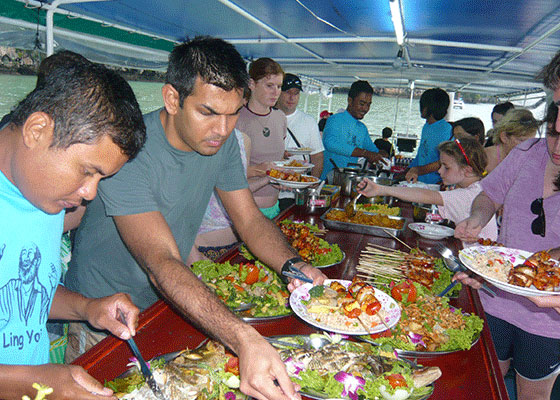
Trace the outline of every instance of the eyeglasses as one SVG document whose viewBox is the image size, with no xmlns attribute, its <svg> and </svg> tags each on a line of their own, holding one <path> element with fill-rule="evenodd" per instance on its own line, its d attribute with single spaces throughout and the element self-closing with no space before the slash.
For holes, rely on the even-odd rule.
<svg viewBox="0 0 560 400">
<path fill-rule="evenodd" d="M 545 217 L 543 203 L 543 197 L 535 199 L 531 204 L 530 207 L 531 212 L 537 216 L 531 224 L 531 230 L 533 234 L 542 236 L 543 237 L 545 236 L 546 228 Z"/>
<path fill-rule="evenodd" d="M 467 156 L 465 151 L 459 139 L 455 139 L 455 142 L 458 146 L 466 161 L 468 165 L 472 167 L 472 166 L 468 157 Z"/>
</svg>

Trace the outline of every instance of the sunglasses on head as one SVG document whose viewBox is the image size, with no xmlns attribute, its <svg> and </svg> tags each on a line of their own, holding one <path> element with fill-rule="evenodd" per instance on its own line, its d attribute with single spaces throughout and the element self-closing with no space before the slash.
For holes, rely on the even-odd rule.
<svg viewBox="0 0 560 400">
<path fill-rule="evenodd" d="M 531 212 L 537 216 L 531 224 L 531 230 L 533 234 L 542 236 L 543 237 L 545 236 L 546 228 L 545 217 L 543 203 L 543 197 L 535 199 L 531 204 L 530 207 Z"/>
</svg>

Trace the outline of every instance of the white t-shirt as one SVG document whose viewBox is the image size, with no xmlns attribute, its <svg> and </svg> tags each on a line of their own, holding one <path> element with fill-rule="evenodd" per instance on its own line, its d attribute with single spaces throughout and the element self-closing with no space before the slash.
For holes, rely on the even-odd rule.
<svg viewBox="0 0 560 400">
<path fill-rule="evenodd" d="M 447 191 L 440 191 L 443 201 L 443 206 L 438 206 L 439 213 L 444 219 L 448 219 L 456 223 L 457 223 L 469 217 L 472 203 L 476 197 L 482 190 L 479 180 L 466 188 L 459 188 Z M 498 234 L 495 216 L 493 216 L 486 226 L 481 231 L 478 236 L 484 238 L 496 241 Z M 462 244 L 465 246 L 468 244 L 464 243 Z"/>
<path fill-rule="evenodd" d="M 315 155 L 324 151 L 322 140 L 318 127 L 317 121 L 311 116 L 297 109 L 295 112 L 287 116 L 287 125 L 289 129 L 297 139 L 301 147 L 308 147 L 312 149 L 311 155 Z M 294 148 L 298 147 L 296 143 L 288 131 L 285 140 L 285 148 Z M 278 198 L 293 198 L 294 194 L 288 191 L 281 191 Z M 301 155 L 295 155 L 288 158 L 291 160 L 302 160 L 309 161 L 309 158 Z"/>
</svg>

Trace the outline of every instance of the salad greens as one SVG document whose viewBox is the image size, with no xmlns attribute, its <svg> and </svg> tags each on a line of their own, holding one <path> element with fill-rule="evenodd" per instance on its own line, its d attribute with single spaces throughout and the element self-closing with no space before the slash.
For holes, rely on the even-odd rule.
<svg viewBox="0 0 560 400">
<path fill-rule="evenodd" d="M 236 308 L 243 304 L 256 304 L 253 308 L 244 312 L 244 314 L 253 317 L 265 317 L 287 315 L 292 313 L 287 304 L 289 296 L 286 285 L 282 283 L 276 273 L 259 262 L 234 264 L 229 262 L 221 263 L 216 263 L 209 260 L 196 261 L 192 267 L 192 271 L 196 275 L 222 299 L 230 309 Z"/>
</svg>

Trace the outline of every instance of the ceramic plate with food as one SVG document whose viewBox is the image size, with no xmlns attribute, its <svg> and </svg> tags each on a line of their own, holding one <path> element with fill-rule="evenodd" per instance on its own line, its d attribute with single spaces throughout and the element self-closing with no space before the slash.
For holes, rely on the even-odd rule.
<svg viewBox="0 0 560 400">
<path fill-rule="evenodd" d="M 489 246 L 473 246 L 459 251 L 459 258 L 466 267 L 497 287 L 507 292 L 523 296 L 537 296 L 560 295 L 560 269 L 558 261 L 551 259 L 547 252 L 532 253 L 522 250 L 503 247 Z"/>
<path fill-rule="evenodd" d="M 277 183 L 283 186 L 291 188 L 304 188 L 312 186 L 318 183 L 319 179 L 313 176 L 303 174 L 298 177 L 299 180 L 292 180 L 280 179 L 275 177 L 269 176 L 269 178 L 272 182 Z"/>
<path fill-rule="evenodd" d="M 304 335 L 274 336 L 271 342 L 277 348 L 291 379 L 301 387 L 300 394 L 315 399 L 358 399 L 366 400 L 389 399 L 407 399 L 414 400 L 427 399 L 434 391 L 433 382 L 441 376 L 441 370 L 437 367 L 423 368 L 407 360 L 396 357 L 390 353 L 385 356 L 380 354 L 380 349 L 368 344 L 341 340 L 340 335 L 313 334 Z"/>
<path fill-rule="evenodd" d="M 192 271 L 196 275 L 222 299 L 230 309 L 237 309 L 243 305 L 253 305 L 251 309 L 238 313 L 242 318 L 254 321 L 276 319 L 292 314 L 288 306 L 289 293 L 285 284 L 281 282 L 277 274 L 259 262 L 253 262 L 234 264 L 228 262 L 220 263 L 215 263 L 209 260 L 196 261 L 192 267 Z"/>
<path fill-rule="evenodd" d="M 363 299 L 357 291 L 354 299 L 347 298 L 347 290 L 351 290 L 352 281 L 344 280 L 325 280 L 324 285 L 317 286 L 307 283 L 299 287 L 290 294 L 290 306 L 297 315 L 306 322 L 322 330 L 343 334 L 354 335 L 362 335 L 381 332 L 390 328 L 397 324 L 401 315 L 401 310 L 395 300 L 385 293 L 368 285 L 367 291 L 363 293 Z M 341 289 L 333 289 L 336 285 Z"/>
<path fill-rule="evenodd" d="M 300 160 L 284 160 L 282 161 L 275 161 L 274 164 L 277 167 L 286 170 L 296 172 L 301 172 L 299 173 L 305 172 L 313 168 L 314 164 L 310 163 Z"/>
</svg>

